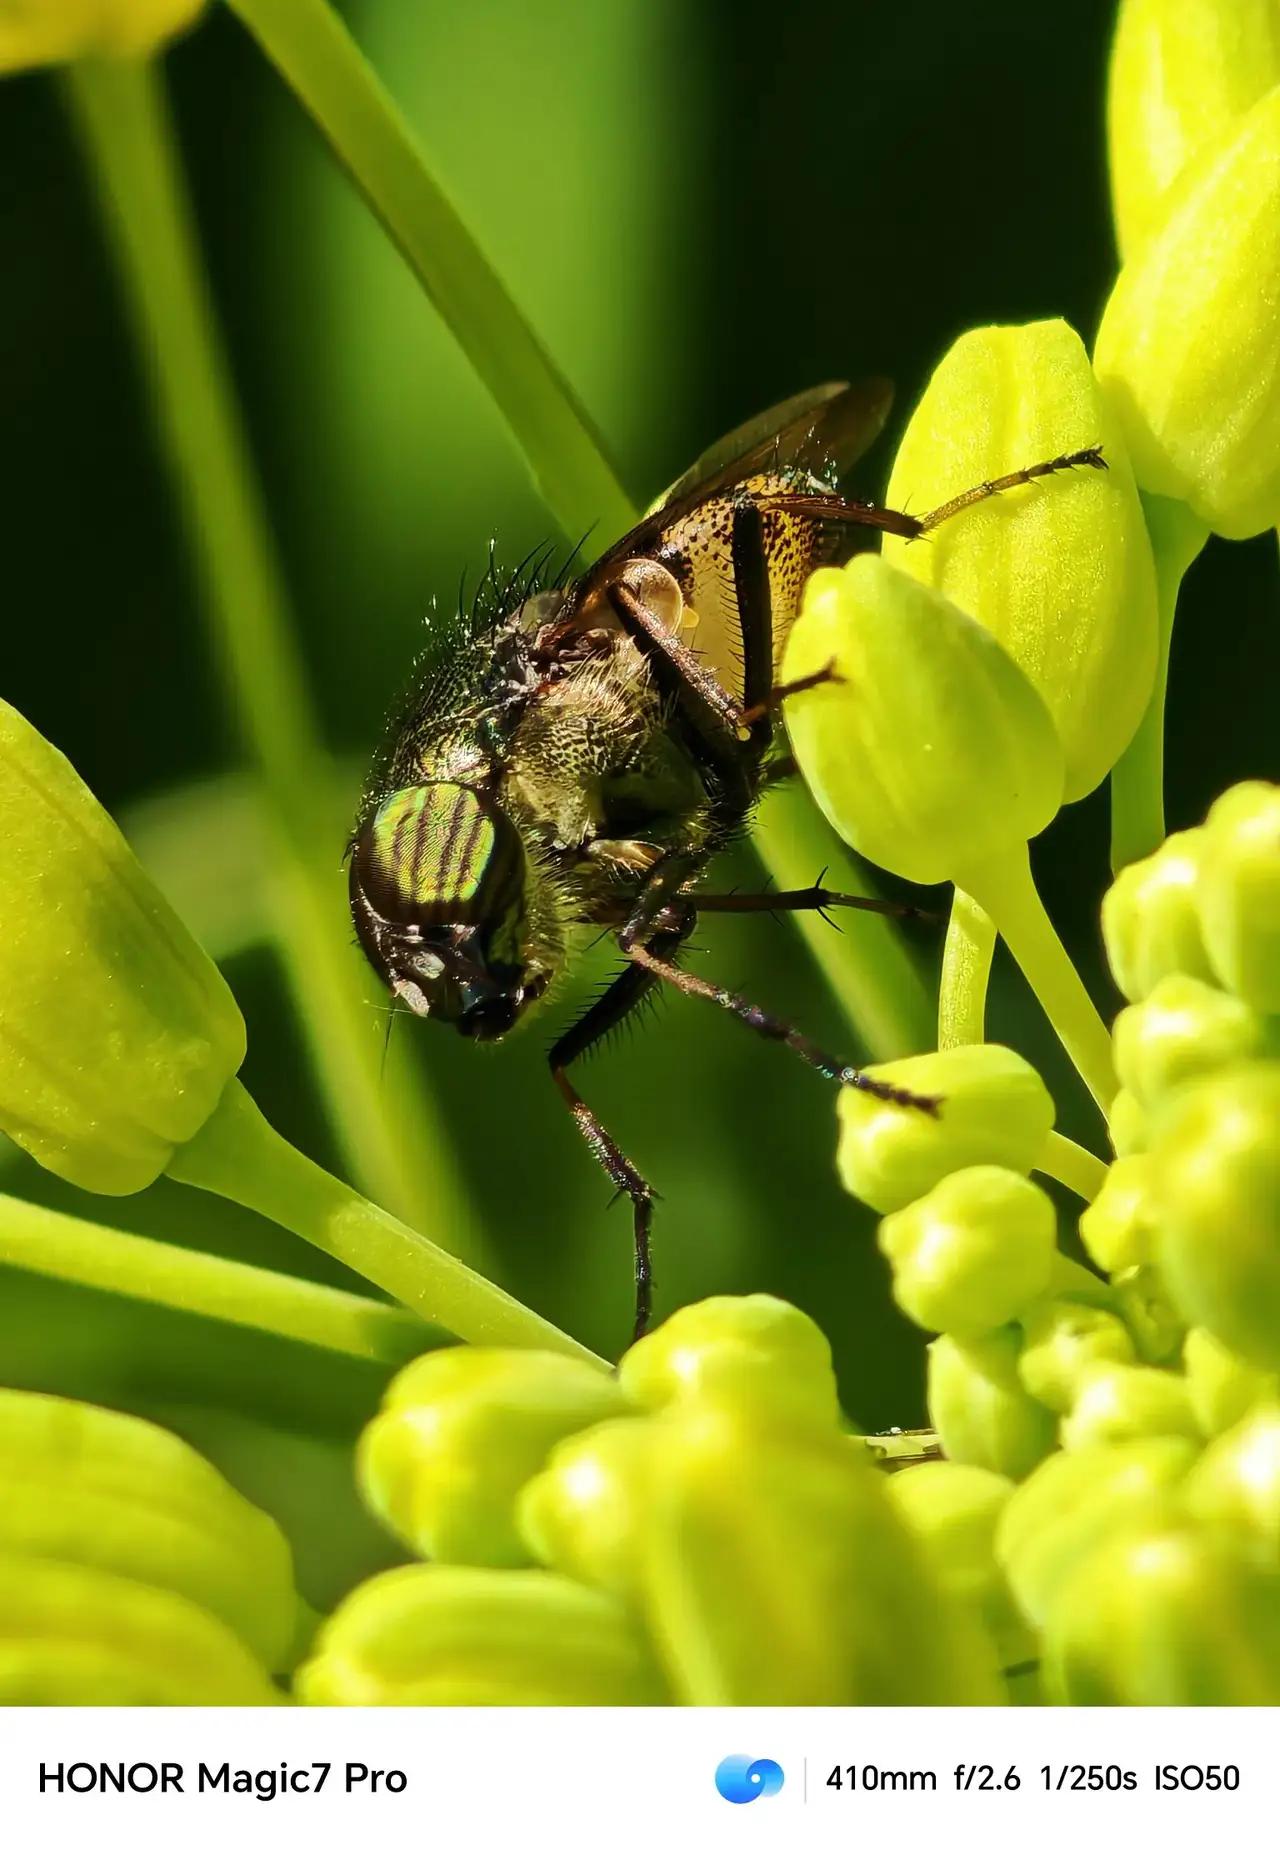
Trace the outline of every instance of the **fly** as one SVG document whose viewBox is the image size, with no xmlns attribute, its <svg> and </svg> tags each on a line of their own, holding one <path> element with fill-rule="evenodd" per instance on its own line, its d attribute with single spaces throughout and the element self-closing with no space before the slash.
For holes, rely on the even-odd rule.
<svg viewBox="0 0 1280 1850">
<path fill-rule="evenodd" d="M 937 1102 L 876 1081 L 748 1000 L 681 967 L 680 956 L 702 913 L 895 907 L 821 888 L 761 893 L 707 893 L 700 885 L 720 849 L 743 831 L 765 786 L 793 772 L 780 719 L 784 700 L 814 682 L 779 685 L 778 667 L 806 578 L 818 565 L 843 562 L 871 530 L 917 538 L 990 495 L 1073 466 L 1105 467 L 1099 448 L 1080 450 L 979 485 L 922 517 L 841 496 L 836 484 L 882 430 L 892 398 L 887 382 L 821 386 L 744 425 L 706 454 L 634 528 L 572 582 L 547 589 L 514 579 L 481 618 L 437 640 L 368 782 L 350 852 L 350 902 L 360 945 L 394 997 L 413 1013 L 442 1020 L 473 1041 L 498 1041 L 547 996 L 593 932 L 610 931 L 626 963 L 610 986 L 550 1048 L 550 1074 L 594 1156 L 633 1207 L 636 1335 L 643 1333 L 651 1311 L 650 1233 L 654 1192 L 572 1081 L 570 1067 L 660 985 L 716 1004 L 837 1083 L 862 1088 L 907 1109 L 937 1110 Z"/>
</svg>

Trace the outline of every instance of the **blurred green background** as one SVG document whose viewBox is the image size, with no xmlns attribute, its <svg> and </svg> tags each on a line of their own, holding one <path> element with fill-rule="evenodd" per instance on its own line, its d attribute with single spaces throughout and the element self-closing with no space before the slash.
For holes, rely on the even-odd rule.
<svg viewBox="0 0 1280 1850">
<path fill-rule="evenodd" d="M 354 0 L 343 12 L 413 122 L 454 199 L 594 415 L 642 502 L 741 417 L 818 380 L 876 371 L 899 381 L 898 425 L 949 340 L 972 324 L 1063 314 L 1089 339 L 1113 272 L 1101 119 L 1110 0 L 1055 7 L 820 0 L 793 11 L 751 0 L 476 0 L 469 6 Z M 237 755 L 144 390 L 80 163 L 52 80 L 32 75 L 0 89 L 0 327 L 5 435 L 0 481 L 5 589 L 0 691 L 62 748 L 126 827 L 225 967 L 250 1024 L 249 1084 L 273 1122 L 318 1160 L 340 1167 L 274 953 L 257 932 L 259 870 L 223 781 Z M 315 700 L 354 807 L 360 776 L 430 611 L 482 568 L 491 536 L 512 560 L 550 530 L 504 427 L 402 265 L 233 18 L 218 11 L 166 60 L 208 261 L 292 593 Z M 812 1075 L 710 1010 L 669 1004 L 584 1069 L 583 1088 L 662 1193 L 656 1252 L 659 1314 L 709 1292 L 772 1289 L 814 1312 L 833 1339 L 847 1411 L 872 1428 L 922 1418 L 922 1340 L 892 1309 L 869 1218 L 834 1184 L 832 1097 Z M 382 1390 L 378 1369 L 0 1269 L 0 1383 L 62 1391 L 153 1414 L 190 1436 L 288 1525 L 309 1597 L 322 1603 L 392 1551 L 359 1513 L 350 1485 L 350 1442 Z M 544 1053 L 573 1000 L 492 1053 L 413 1022 L 399 1028 L 435 1091 L 504 1284 L 587 1342 L 615 1355 L 630 1324 L 630 1230 L 546 1079 Z M 1211 547 L 1189 577 L 1174 653 L 1169 780 L 1170 823 L 1187 824 L 1234 778 L 1278 770 L 1273 697 L 1280 669 L 1273 538 Z M 116 1225 L 342 1283 L 350 1280 L 281 1230 L 168 1182 L 128 1201 L 90 1201 L 10 1152 L 0 1158 L 0 1186 Z M 710 924 L 706 967 L 844 1049 L 840 1011 L 789 925 L 751 918 Z M 1102 1006 L 1115 1006 L 1100 966 L 1095 909 L 1106 879 L 1106 798 L 1067 811 L 1036 849 L 1043 895 Z M 1100 1149 L 1100 1127 L 1015 975 L 998 963 L 990 1027 L 1041 1062 L 1059 1097 L 1061 1126 Z M 862 487 L 877 493 L 888 473 L 891 439 L 863 466 Z M 926 971 L 936 966 L 941 932 L 918 927 L 911 942 Z M 342 839 L 335 831 L 330 876 L 340 890 Z M 609 971 L 605 952 L 577 992 Z"/>
</svg>

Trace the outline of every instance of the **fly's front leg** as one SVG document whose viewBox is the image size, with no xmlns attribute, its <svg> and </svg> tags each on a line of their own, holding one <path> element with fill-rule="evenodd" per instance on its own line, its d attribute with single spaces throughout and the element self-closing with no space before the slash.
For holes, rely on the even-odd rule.
<svg viewBox="0 0 1280 1850">
<path fill-rule="evenodd" d="M 657 939 L 648 944 L 633 944 L 628 953 L 634 963 L 650 975 L 685 994 L 713 1002 L 764 1038 L 780 1042 L 812 1068 L 839 1084 L 854 1087 L 886 1101 L 937 1116 L 941 1101 L 872 1077 L 860 1069 L 833 1058 L 793 1026 L 724 987 L 705 980 L 676 966 L 665 956 Z"/>
<path fill-rule="evenodd" d="M 634 961 L 549 1051 L 550 1073 L 589 1148 L 616 1188 L 632 1202 L 635 1298 L 633 1341 L 645 1334 L 652 1308 L 651 1234 L 654 1190 L 574 1086 L 566 1069 L 618 1025 L 654 986 L 655 978 Z M 657 934 L 653 940 L 672 956 L 693 920 L 677 929 Z"/>
</svg>

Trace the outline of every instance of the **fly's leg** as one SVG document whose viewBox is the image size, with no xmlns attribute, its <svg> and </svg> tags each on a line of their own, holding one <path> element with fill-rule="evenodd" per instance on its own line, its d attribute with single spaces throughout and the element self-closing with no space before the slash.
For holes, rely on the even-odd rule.
<svg viewBox="0 0 1280 1850">
<path fill-rule="evenodd" d="M 631 1201 L 633 1218 L 635 1301 L 633 1340 L 638 1340 L 647 1329 L 652 1307 L 652 1280 L 650 1242 L 654 1195 L 653 1189 L 574 1086 L 565 1070 L 615 1028 L 655 985 L 656 977 L 634 961 L 551 1049 L 548 1057 L 551 1075 L 589 1148 L 618 1191 Z M 653 942 L 672 956 L 693 921 L 691 915 L 674 929 L 656 934 Z"/>
<path fill-rule="evenodd" d="M 927 533 L 967 508 L 1010 489 L 1050 475 L 1083 466 L 1101 470 L 1108 469 L 1099 445 L 1062 455 L 977 485 L 955 497 L 921 517 L 921 531 Z"/>
<path fill-rule="evenodd" d="M 654 652 L 655 663 L 665 666 L 664 680 L 718 756 L 722 756 L 726 747 L 741 751 L 738 735 L 743 729 L 742 709 L 699 662 L 695 654 L 677 639 L 627 580 L 619 578 L 607 586 L 605 595 L 626 632 Z"/>
<path fill-rule="evenodd" d="M 841 908 L 855 909 L 894 917 L 934 921 L 937 915 L 908 903 L 897 902 L 876 897 L 847 895 L 824 888 L 820 881 L 810 888 L 759 893 L 697 894 L 694 902 L 698 912 L 741 913 L 795 911 L 813 911 L 825 915 L 830 909 Z"/>
<path fill-rule="evenodd" d="M 684 994 L 713 1002 L 765 1038 L 780 1042 L 811 1067 L 838 1084 L 850 1086 L 892 1103 L 937 1116 L 940 1100 L 874 1078 L 859 1069 L 832 1058 L 796 1028 L 731 991 L 679 968 L 664 955 L 660 940 L 656 938 L 648 944 L 632 944 L 628 954 L 636 966 Z"/>
<path fill-rule="evenodd" d="M 762 517 L 756 499 L 744 494 L 735 501 L 732 520 L 731 551 L 735 595 L 743 653 L 743 702 L 736 701 L 647 604 L 636 585 L 623 576 L 606 586 L 606 596 L 624 628 L 651 651 L 667 685 L 720 766 L 742 780 L 744 744 L 756 760 L 769 743 L 775 701 L 770 695 L 773 667 L 773 611 Z"/>
<path fill-rule="evenodd" d="M 771 696 L 773 672 L 773 610 L 763 520 L 758 503 L 748 495 L 741 495 L 734 501 L 731 534 L 731 553 L 735 596 L 743 653 L 743 708 L 738 718 L 749 731 L 752 744 L 761 751 L 768 745 L 775 706 Z"/>
<path fill-rule="evenodd" d="M 1092 446 L 1046 460 L 972 487 L 920 517 L 873 504 L 847 500 L 837 494 L 786 493 L 759 497 L 758 505 L 837 526 L 864 526 L 911 539 L 922 537 L 967 508 L 1006 491 L 1058 473 L 1082 467 L 1104 470 L 1108 467 L 1100 446 Z"/>
<path fill-rule="evenodd" d="M 843 683 L 844 677 L 839 673 L 833 660 L 823 668 L 789 682 L 783 682 L 772 688 L 764 700 L 744 710 L 743 719 L 749 725 L 779 709 L 787 699 L 819 686 Z"/>
</svg>

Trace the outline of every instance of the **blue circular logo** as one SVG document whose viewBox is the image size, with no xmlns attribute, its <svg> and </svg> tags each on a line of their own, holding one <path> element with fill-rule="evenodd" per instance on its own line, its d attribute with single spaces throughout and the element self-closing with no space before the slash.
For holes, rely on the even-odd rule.
<svg viewBox="0 0 1280 1850">
<path fill-rule="evenodd" d="M 722 1760 L 715 1772 L 715 1784 L 722 1797 L 733 1804 L 746 1804 L 761 1796 L 772 1796 L 780 1790 L 784 1782 L 783 1770 L 777 1762 L 770 1759 L 756 1759 L 743 1755 L 733 1755 Z"/>
</svg>

